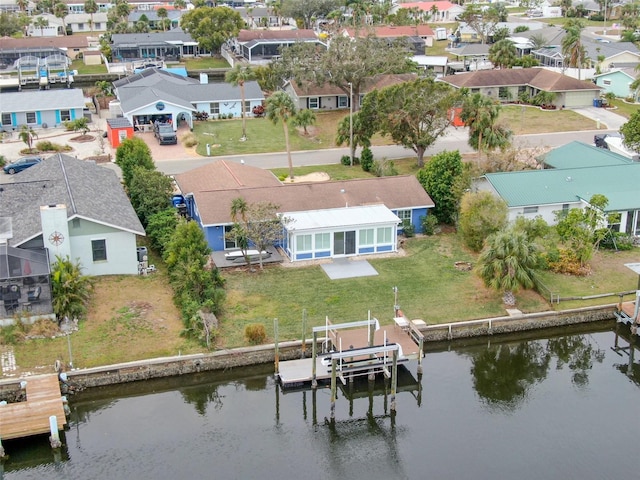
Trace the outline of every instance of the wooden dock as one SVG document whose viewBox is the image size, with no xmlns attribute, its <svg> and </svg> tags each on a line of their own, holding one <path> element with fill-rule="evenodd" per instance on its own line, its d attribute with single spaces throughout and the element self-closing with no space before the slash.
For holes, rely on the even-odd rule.
<svg viewBox="0 0 640 480">
<path fill-rule="evenodd" d="M 394 325 L 395 326 L 383 326 L 374 333 L 374 345 L 384 345 L 386 333 L 386 344 L 397 344 L 401 347 L 403 355 L 402 361 L 417 359 L 420 354 L 419 347 L 406 330 Z M 279 371 L 278 376 L 283 387 L 299 387 L 312 381 L 312 357 L 302 359 L 279 362 Z M 364 348 L 368 346 L 368 328 L 359 328 L 340 331 L 336 344 L 334 345 L 335 349 L 345 351 Z M 321 382 L 331 380 L 331 366 L 321 362 L 326 355 L 318 354 L 316 361 L 316 380 Z M 388 358 L 387 366 L 391 364 L 391 358 Z"/>
<path fill-rule="evenodd" d="M 0 439 L 4 440 L 25 437 L 42 434 L 50 434 L 50 425 L 49 420 L 50 416 L 56 416 L 59 430 L 67 423 L 57 374 L 31 377 L 26 378 L 26 401 L 8 404 L 0 406 Z"/>
</svg>

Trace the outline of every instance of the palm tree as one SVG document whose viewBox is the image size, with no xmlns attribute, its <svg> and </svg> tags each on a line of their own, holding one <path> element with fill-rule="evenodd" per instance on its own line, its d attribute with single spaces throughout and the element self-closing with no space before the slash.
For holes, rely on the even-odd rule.
<svg viewBox="0 0 640 480">
<path fill-rule="evenodd" d="M 283 124 L 284 133 L 289 167 L 289 176 L 292 181 L 294 178 L 293 165 L 291 155 L 289 138 L 288 123 L 289 120 L 296 115 L 296 108 L 294 103 L 290 96 L 285 91 L 278 91 L 266 100 L 266 115 L 275 125 L 280 120 Z"/>
<path fill-rule="evenodd" d="M 90 15 L 90 28 L 93 33 L 94 23 L 94 17 L 93 15 L 99 10 L 99 6 L 95 0 L 85 0 L 84 7 L 84 9 L 85 13 L 89 13 Z"/>
<path fill-rule="evenodd" d="M 492 45 L 489 51 L 489 60 L 496 66 L 502 68 L 511 68 L 516 61 L 517 57 L 517 51 L 513 41 L 506 39 L 498 41 Z"/>
<path fill-rule="evenodd" d="M 67 5 L 61 2 L 55 4 L 53 12 L 55 17 L 60 18 L 62 22 L 64 35 L 66 35 L 67 34 L 65 21 L 65 17 L 69 14 L 69 10 Z"/>
<path fill-rule="evenodd" d="M 578 69 L 578 78 L 580 81 L 580 73 L 581 69 L 585 64 L 587 60 L 587 55 L 586 50 L 581 40 L 581 33 L 584 27 L 584 25 L 578 20 L 574 20 L 566 23 L 564 27 L 567 33 L 562 40 L 562 52 L 566 66 L 576 68 Z"/>
<path fill-rule="evenodd" d="M 304 135 L 308 135 L 307 127 L 308 127 L 314 124 L 316 120 L 316 116 L 312 109 L 301 109 L 298 113 L 293 119 L 292 124 L 297 127 L 302 127 L 304 131 Z"/>
<path fill-rule="evenodd" d="M 225 81 L 240 88 L 241 98 L 242 137 L 242 139 L 246 141 L 246 124 L 245 101 L 245 82 L 255 80 L 256 76 L 254 70 L 249 66 L 245 66 L 239 63 L 234 66 L 234 68 L 225 74 Z"/>
<path fill-rule="evenodd" d="M 250 257 L 248 253 L 248 242 L 246 232 L 247 214 L 249 207 L 245 199 L 241 197 L 239 197 L 232 200 L 230 214 L 232 220 L 234 224 L 230 233 L 243 254 L 246 264 L 250 266 Z"/>
<path fill-rule="evenodd" d="M 168 12 L 166 8 L 162 7 L 161 7 L 156 12 L 161 21 L 163 30 L 164 32 L 166 29 L 166 25 L 165 20 L 168 16 Z"/>
<path fill-rule="evenodd" d="M 19 135 L 19 138 L 27 145 L 30 152 L 32 151 L 33 147 L 33 141 L 38 138 L 36 133 L 30 126 L 26 125 L 22 125 Z"/>
<path fill-rule="evenodd" d="M 532 242 L 524 231 L 512 229 L 506 229 L 498 232 L 490 236 L 478 260 L 477 272 L 486 286 L 502 292 L 505 305 L 511 306 L 515 305 L 514 293 L 521 287 L 526 289 L 537 288 L 540 283 L 537 272 L 540 258 L 536 244 Z"/>
<path fill-rule="evenodd" d="M 90 277 L 82 275 L 82 269 L 78 261 L 72 262 L 69 257 L 63 258 L 57 256 L 51 272 L 52 300 L 53 310 L 59 323 L 66 318 L 73 321 L 81 319 L 86 313 L 88 303 L 93 285 Z"/>
<path fill-rule="evenodd" d="M 37 16 L 33 22 L 33 26 L 40 29 L 41 37 L 45 36 L 44 35 L 43 30 L 49 26 L 49 22 L 46 18 L 39 16 L 38 18 Z"/>
<path fill-rule="evenodd" d="M 488 151 L 506 147 L 510 141 L 511 135 L 511 131 L 496 123 L 497 121 L 501 107 L 489 97 L 479 93 L 475 93 L 469 97 L 465 98 L 460 116 L 461 120 L 469 127 L 469 145 L 478 151 L 478 163 L 480 162 L 482 151 Z"/>
<path fill-rule="evenodd" d="M 532 46 L 532 50 L 537 50 L 543 48 L 546 44 L 547 46 L 547 39 L 541 34 L 534 34 L 529 37 L 529 42 L 530 42 Z"/>
<path fill-rule="evenodd" d="M 186 8 L 186 1 L 184 0 L 174 0 L 173 5 L 175 9 L 180 10 L 185 10 Z"/>
<path fill-rule="evenodd" d="M 25 12 L 29 4 L 29 0 L 16 0 L 16 4 L 18 7 L 20 12 Z"/>
<path fill-rule="evenodd" d="M 436 21 L 438 20 L 437 16 L 438 17 L 439 10 L 437 5 L 435 4 L 433 5 L 432 5 L 430 9 L 430 13 L 432 21 Z"/>
</svg>

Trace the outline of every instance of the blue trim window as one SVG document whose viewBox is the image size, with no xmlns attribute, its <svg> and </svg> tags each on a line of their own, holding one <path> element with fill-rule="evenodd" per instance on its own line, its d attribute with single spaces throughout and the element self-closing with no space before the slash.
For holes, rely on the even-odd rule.
<svg viewBox="0 0 640 480">
<path fill-rule="evenodd" d="M 9 126 L 12 125 L 12 117 L 10 113 L 2 113 L 1 122 L 1 124 L 6 126 L 9 125 Z"/>
<path fill-rule="evenodd" d="M 26 112 L 26 123 L 29 124 L 36 124 L 36 118 L 37 120 L 36 113 L 37 112 Z"/>
<path fill-rule="evenodd" d="M 411 210 L 407 209 L 408 210 L 398 210 L 397 215 L 403 223 L 406 221 L 411 222 Z"/>
<path fill-rule="evenodd" d="M 70 121 L 71 119 L 71 114 L 70 110 L 60 110 L 60 121 L 64 122 L 66 121 Z"/>
</svg>

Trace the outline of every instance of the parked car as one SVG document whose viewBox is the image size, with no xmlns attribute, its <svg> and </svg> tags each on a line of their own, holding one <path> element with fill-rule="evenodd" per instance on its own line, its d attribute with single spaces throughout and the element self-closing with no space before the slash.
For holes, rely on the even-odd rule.
<svg viewBox="0 0 640 480">
<path fill-rule="evenodd" d="M 14 174 L 19 172 L 39 163 L 43 161 L 42 157 L 36 156 L 26 156 L 18 159 L 8 164 L 3 167 L 4 172 L 8 174 Z"/>
<path fill-rule="evenodd" d="M 159 123 L 154 125 L 154 134 L 158 141 L 160 145 L 167 144 L 177 144 L 177 136 L 173 129 L 172 125 L 167 123 Z"/>
</svg>

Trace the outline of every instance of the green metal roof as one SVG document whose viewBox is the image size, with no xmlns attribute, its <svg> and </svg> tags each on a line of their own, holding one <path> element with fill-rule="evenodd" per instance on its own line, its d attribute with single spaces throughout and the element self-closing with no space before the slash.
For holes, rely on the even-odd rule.
<svg viewBox="0 0 640 480">
<path fill-rule="evenodd" d="M 535 170 L 486 174 L 485 177 L 497 192 L 507 203 L 509 207 L 534 206 L 569 203 L 575 202 L 581 199 L 588 201 L 595 193 L 604 195 L 609 199 L 608 211 L 620 211 L 640 209 L 640 162 L 634 162 L 621 165 L 589 167 L 581 168 Z"/>
<path fill-rule="evenodd" d="M 622 165 L 631 163 L 633 161 L 606 149 L 600 148 L 577 141 L 574 141 L 563 146 L 557 148 L 539 157 L 537 161 L 544 162 L 548 167 L 562 169 L 603 166 Z"/>
</svg>

